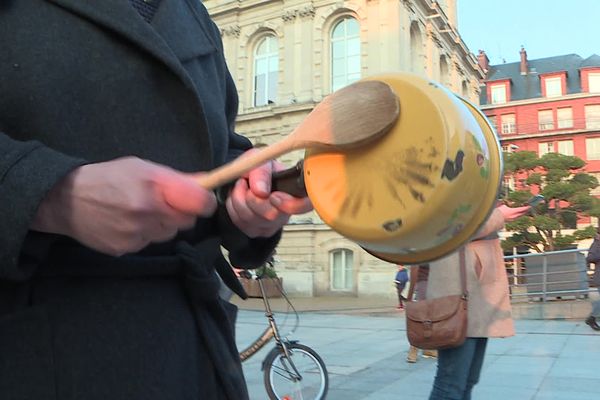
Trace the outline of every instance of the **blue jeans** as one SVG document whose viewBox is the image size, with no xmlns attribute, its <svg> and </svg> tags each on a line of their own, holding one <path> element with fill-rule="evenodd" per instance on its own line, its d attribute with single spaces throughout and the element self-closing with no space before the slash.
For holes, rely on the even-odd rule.
<svg viewBox="0 0 600 400">
<path fill-rule="evenodd" d="M 455 348 L 439 350 L 438 357 L 437 371 L 432 391 L 428 400 L 470 400 L 472 388 L 478 382 L 484 358 L 487 342 L 487 338 L 467 338 L 463 345 Z"/>
</svg>

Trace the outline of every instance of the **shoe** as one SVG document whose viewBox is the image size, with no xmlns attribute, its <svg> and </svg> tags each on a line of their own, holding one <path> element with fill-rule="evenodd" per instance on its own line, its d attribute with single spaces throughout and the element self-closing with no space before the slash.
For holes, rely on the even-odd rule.
<svg viewBox="0 0 600 400">
<path fill-rule="evenodd" d="M 593 330 L 600 331 L 600 326 L 597 324 L 596 319 L 594 316 L 589 316 L 585 321 L 586 324 L 590 326 Z"/>
<path fill-rule="evenodd" d="M 400 305 L 399 304 L 396 308 L 399 310 L 402 310 L 400 311 L 404 310 L 404 306 Z"/>
<path fill-rule="evenodd" d="M 410 346 L 409 352 L 408 352 L 406 360 L 409 363 L 415 363 L 417 362 L 417 358 L 418 352 L 417 348 L 413 346 Z"/>
<path fill-rule="evenodd" d="M 438 357 L 438 353 L 437 350 L 423 350 L 422 355 L 425 358 L 436 358 Z"/>
</svg>

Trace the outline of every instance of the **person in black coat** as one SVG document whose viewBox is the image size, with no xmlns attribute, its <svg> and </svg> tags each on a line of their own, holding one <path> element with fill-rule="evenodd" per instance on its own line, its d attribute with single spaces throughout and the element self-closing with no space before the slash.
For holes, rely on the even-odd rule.
<svg viewBox="0 0 600 400">
<path fill-rule="evenodd" d="M 590 248 L 586 257 L 587 264 L 594 263 L 594 272 L 591 283 L 596 287 L 598 292 L 600 293 L 600 226 L 597 230 Z M 592 309 L 590 314 L 585 321 L 593 330 L 600 331 L 600 326 L 598 323 L 598 319 L 600 319 L 600 300 L 597 299 L 592 301 Z"/>
<path fill-rule="evenodd" d="M 218 298 L 219 276 L 243 297 L 243 293 L 220 249 L 224 248 L 235 267 L 258 268 L 271 254 L 290 215 L 310 211 L 310 202 L 279 192 L 270 193 L 271 171 L 281 166 L 273 162 L 252 171 L 219 197 L 195 183 L 194 174 L 215 168 L 252 149 L 249 141 L 233 131 L 238 104 L 235 86 L 225 64 L 220 34 L 201 2 L 194 0 L 0 0 L 0 398 L 4 400 L 139 399 L 248 399 L 233 333 L 235 307 Z"/>
</svg>

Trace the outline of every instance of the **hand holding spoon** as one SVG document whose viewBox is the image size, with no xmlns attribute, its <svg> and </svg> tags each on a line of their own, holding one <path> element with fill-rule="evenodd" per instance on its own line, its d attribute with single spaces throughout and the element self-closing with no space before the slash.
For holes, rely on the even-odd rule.
<svg viewBox="0 0 600 400">
<path fill-rule="evenodd" d="M 245 173 L 268 161 L 294 150 L 316 147 L 336 149 L 345 149 L 359 146 L 364 143 L 375 139 L 387 132 L 394 124 L 399 114 L 399 106 L 398 99 L 388 84 L 380 81 L 373 80 L 356 82 L 331 94 L 315 107 L 293 132 L 281 140 L 265 147 L 250 155 L 240 158 L 197 177 L 197 182 L 206 189 L 214 189 L 240 177 Z"/>
</svg>

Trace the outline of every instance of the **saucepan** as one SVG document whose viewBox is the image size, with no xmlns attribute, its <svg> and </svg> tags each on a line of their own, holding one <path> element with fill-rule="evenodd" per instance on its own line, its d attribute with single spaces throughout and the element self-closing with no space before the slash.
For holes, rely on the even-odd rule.
<svg viewBox="0 0 600 400">
<path fill-rule="evenodd" d="M 398 73 L 370 77 L 364 80 L 378 80 L 390 85 L 399 98 L 401 113 L 389 132 L 377 140 L 355 148 L 343 150 L 306 149 L 302 166 L 294 168 L 302 175 L 297 180 L 292 171 L 283 172 L 282 180 L 305 186 L 306 191 L 321 219 L 335 231 L 358 244 L 377 258 L 393 263 L 416 264 L 432 261 L 450 253 L 469 241 L 486 220 L 495 205 L 502 176 L 502 163 L 501 148 L 493 128 L 484 115 L 473 105 L 435 82 L 407 73 Z"/>
</svg>

